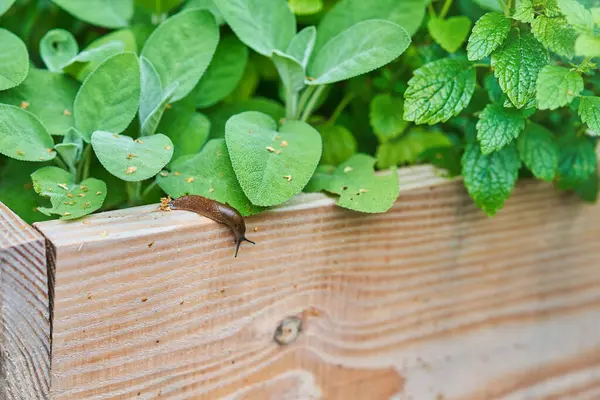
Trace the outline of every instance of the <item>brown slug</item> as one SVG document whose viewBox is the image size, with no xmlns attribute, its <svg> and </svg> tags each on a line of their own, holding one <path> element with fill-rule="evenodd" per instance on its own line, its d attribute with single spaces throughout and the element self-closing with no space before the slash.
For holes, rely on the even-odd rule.
<svg viewBox="0 0 600 400">
<path fill-rule="evenodd" d="M 237 257 L 240 245 L 244 241 L 256 244 L 245 237 L 246 228 L 244 219 L 236 209 L 226 204 L 197 195 L 188 195 L 173 199 L 165 199 L 163 202 L 172 210 L 184 210 L 191 211 L 211 219 L 219 223 L 227 225 L 232 231 L 235 237 L 236 248 L 235 257 Z"/>
</svg>

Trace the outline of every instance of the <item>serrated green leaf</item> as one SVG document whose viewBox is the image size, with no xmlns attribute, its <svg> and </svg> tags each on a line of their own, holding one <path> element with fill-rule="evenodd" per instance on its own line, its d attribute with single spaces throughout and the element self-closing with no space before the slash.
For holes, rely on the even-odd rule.
<svg viewBox="0 0 600 400">
<path fill-rule="evenodd" d="M 75 184 L 73 180 L 73 176 L 65 170 L 52 166 L 48 166 L 37 170 L 31 176 L 33 183 L 34 190 L 39 194 L 50 198 L 51 208 L 42 207 L 38 207 L 39 211 L 49 216 L 55 214 L 61 216 L 60 220 L 69 220 L 79 218 L 89 214 L 101 208 L 107 193 L 107 187 L 103 181 L 93 178 L 84 179 L 80 184 Z"/>
<path fill-rule="evenodd" d="M 480 208 L 489 216 L 495 215 L 497 211 L 501 209 L 514 187 L 518 177 L 518 170 L 522 166 L 514 143 L 498 151 L 485 155 L 481 151 L 478 143 L 470 143 L 467 147 L 462 159 L 462 168 L 465 186 L 476 205 Z"/>
<path fill-rule="evenodd" d="M 170 167 L 171 172 L 164 171 L 155 178 L 159 186 L 168 194 L 175 198 L 188 194 L 199 195 L 227 204 L 238 210 L 244 216 L 254 215 L 265 208 L 253 205 L 245 195 L 238 182 L 232 166 L 224 139 L 215 139 L 208 142 L 201 152 L 196 155 L 185 156 L 174 161 Z"/>
<path fill-rule="evenodd" d="M 6 29 L 0 28 L 0 43 L 2 43 L 2 49 L 0 52 L 0 91 L 12 88 L 24 81 L 28 73 L 29 67 L 29 58 L 27 49 L 21 39 Z"/>
<path fill-rule="evenodd" d="M 457 115 L 467 106 L 474 92 L 476 81 L 475 69 L 466 61 L 455 59 L 445 58 L 427 64 L 415 71 L 408 83 L 408 88 L 405 93 L 404 116 L 405 121 L 413 121 L 418 124 L 427 123 L 431 125 L 440 122 L 444 122 Z"/>
<path fill-rule="evenodd" d="M 471 22 L 469 18 L 465 16 L 457 16 L 444 19 L 432 18 L 428 21 L 427 28 L 433 39 L 445 50 L 450 53 L 456 52 L 462 45 L 467 38 L 471 27 Z"/>
<path fill-rule="evenodd" d="M 533 22 L 535 15 L 534 10 L 534 6 L 532 0 L 521 0 L 516 8 L 512 18 L 525 23 L 529 23 Z"/>
<path fill-rule="evenodd" d="M 248 48 L 234 36 L 225 36 L 219 43 L 213 58 L 206 71 L 194 89 L 197 108 L 207 108 L 219 102 L 229 95 L 235 88 L 242 78 L 248 61 Z"/>
<path fill-rule="evenodd" d="M 295 17 L 287 2 L 278 0 L 217 0 L 215 3 L 229 25 L 243 43 L 260 54 L 270 57 L 273 50 L 285 51 L 296 32 L 296 22 Z"/>
<path fill-rule="evenodd" d="M 499 81 L 500 86 L 507 95 L 511 101 L 517 108 L 521 108 L 527 104 L 535 95 L 537 77 L 539 72 L 548 62 L 548 56 L 547 52 L 541 44 L 530 34 L 522 34 L 517 28 L 511 37 L 508 38 L 503 47 L 492 54 L 491 60 L 491 64 L 494 68 L 494 74 Z"/>
<path fill-rule="evenodd" d="M 317 34 L 316 28 L 314 26 L 310 26 L 303 29 L 293 37 L 285 53 L 293 57 L 306 69 L 311 55 L 315 45 Z"/>
<path fill-rule="evenodd" d="M 276 122 L 267 115 L 256 112 L 247 112 L 233 116 L 227 121 L 225 138 L 235 173 L 245 194 L 255 205 L 270 206 L 283 203 L 302 190 L 312 175 L 320 159 L 322 147 L 319 133 L 309 125 L 300 121 L 287 121 L 278 128 Z"/>
<path fill-rule="evenodd" d="M 580 105 L 579 103 L 578 113 L 582 120 L 590 129 L 594 131 L 596 135 L 600 134 L 600 97 L 592 96 L 582 96 L 580 99 Z"/>
<path fill-rule="evenodd" d="M 62 72 L 62 67 L 78 54 L 79 48 L 78 44 L 74 36 L 68 31 L 61 29 L 52 29 L 43 36 L 40 42 L 40 55 L 46 66 L 51 72 Z"/>
<path fill-rule="evenodd" d="M 580 137 L 566 136 L 560 139 L 559 144 L 560 154 L 559 159 L 558 172 L 556 181 L 557 187 L 564 190 L 573 189 L 588 180 L 589 176 L 597 170 L 597 155 L 595 149 L 595 143 L 593 139 L 588 137 Z"/>
<path fill-rule="evenodd" d="M 525 119 L 521 113 L 515 109 L 505 108 L 498 104 L 490 104 L 481 112 L 476 126 L 477 132 L 477 139 L 480 143 L 481 152 L 485 155 L 502 148 L 506 146 L 516 139 L 525 126 Z"/>
<path fill-rule="evenodd" d="M 326 124 L 318 127 L 318 130 L 321 135 L 322 143 L 323 148 L 320 163 L 326 165 L 331 165 L 336 166 L 345 161 L 357 152 L 358 144 L 355 138 L 349 130 L 340 125 L 330 125 Z"/>
<path fill-rule="evenodd" d="M 183 8 L 183 11 L 194 9 L 208 10 L 214 17 L 218 25 L 223 25 L 225 22 L 223 16 L 216 5 L 214 0 L 189 0 Z"/>
<path fill-rule="evenodd" d="M 468 42 L 467 49 L 469 61 L 480 60 L 488 56 L 501 45 L 506 39 L 510 31 L 511 21 L 502 14 L 495 12 L 489 12 L 480 18 L 476 23 Z"/>
<path fill-rule="evenodd" d="M 143 137 L 134 141 L 131 137 L 100 131 L 95 131 L 91 141 L 95 154 L 106 170 L 115 176 L 126 181 L 141 181 L 155 176 L 170 160 L 173 154 L 173 144 L 167 136 L 160 134 Z"/>
<path fill-rule="evenodd" d="M 166 111 L 157 130 L 163 133 L 169 137 L 173 143 L 174 149 L 172 160 L 176 160 L 185 155 L 197 154 L 207 140 L 210 132 L 210 122 L 206 116 L 193 110 L 187 109 L 176 105 L 171 109 Z"/>
<path fill-rule="evenodd" d="M 370 122 L 373 129 L 380 142 L 385 142 L 398 136 L 403 133 L 410 123 L 403 119 L 404 109 L 404 103 L 402 99 L 394 97 L 388 94 L 379 94 L 373 98 L 370 104 Z"/>
<path fill-rule="evenodd" d="M 451 140 L 446 135 L 441 132 L 435 131 L 427 131 L 421 128 L 416 128 L 410 130 L 402 136 L 391 141 L 381 144 L 377 149 L 376 156 L 378 168 L 388 168 L 393 166 L 409 164 L 414 164 L 422 153 L 429 149 L 433 148 L 448 147 L 452 145 Z"/>
<path fill-rule="evenodd" d="M 16 0 L 0 0 L 0 16 L 1 16 L 14 4 Z"/>
<path fill-rule="evenodd" d="M 581 31 L 592 31 L 594 23 L 591 12 L 582 5 L 575 0 L 558 0 L 558 5 L 561 10 L 564 14 L 569 24 Z"/>
<path fill-rule="evenodd" d="M 114 133 L 122 133 L 134 118 L 140 103 L 140 70 L 137 57 L 134 53 L 121 53 L 107 59 L 94 70 L 83 83 L 78 92 L 74 104 L 74 115 L 77 129 L 88 143 L 93 132 L 99 130 L 105 130 Z"/>
<path fill-rule="evenodd" d="M 119 28 L 127 26 L 133 14 L 133 0 L 88 0 L 84 1 L 78 0 L 51 0 L 57 5 L 75 17 L 91 24 L 108 28 Z"/>
<path fill-rule="evenodd" d="M 164 90 L 158 73 L 149 60 L 142 56 L 140 57 L 141 85 L 141 93 L 139 109 L 139 117 L 142 137 L 154 134 L 159 124 L 163 114 L 178 87 L 178 82 L 175 82 Z"/>
<path fill-rule="evenodd" d="M 527 125 L 526 129 L 521 135 L 517 143 L 520 158 L 530 171 L 539 179 L 550 182 L 554 179 L 558 167 L 559 153 L 559 149 L 552 133 L 540 125 L 531 123 Z"/>
<path fill-rule="evenodd" d="M 567 105 L 576 97 L 580 94 L 584 87 L 584 83 L 580 74 L 575 70 L 564 67 L 549 65 L 543 68 L 538 75 L 537 84 L 537 92 L 536 96 L 537 102 L 537 107 L 542 110 L 548 109 L 552 110 Z"/>
<path fill-rule="evenodd" d="M 4 104 L 0 104 L 0 154 L 23 161 L 27 161 L 38 162 L 51 160 L 56 156 L 56 152 L 52 149 L 54 145 L 52 138 L 44 126 L 36 116 L 18 107 Z"/>
<path fill-rule="evenodd" d="M 565 57 L 571 59 L 574 54 L 575 41 L 577 37 L 577 33 L 571 28 L 568 25 L 565 18 L 559 17 L 546 17 L 542 15 L 535 18 L 532 24 L 532 32 L 538 41 L 540 42 L 549 49 L 557 54 Z"/>
<path fill-rule="evenodd" d="M 308 85 L 322 85 L 348 79 L 374 70 L 392 61 L 405 51 L 411 41 L 410 37 L 402 27 L 391 22 L 383 20 L 370 20 L 360 22 L 337 35 L 316 52 L 314 59 L 309 63 L 308 72 L 311 79 L 306 80 Z"/>
<path fill-rule="evenodd" d="M 206 70 L 215 52 L 219 39 L 219 31 L 213 16 L 209 11 L 193 9 L 175 15 L 169 18 L 156 29 L 147 40 L 140 55 L 149 60 L 159 74 L 163 88 L 171 87 L 176 81 L 179 85 L 172 98 L 173 102 L 182 99 L 190 93 Z"/>
<path fill-rule="evenodd" d="M 375 175 L 373 169 L 375 161 L 373 157 L 363 154 L 356 154 L 332 171 L 321 168 L 310 181 L 305 190 L 309 192 L 325 191 L 339 195 L 336 205 L 353 210 L 369 213 L 381 213 L 390 209 L 398 197 L 399 189 L 397 170 L 393 168 L 387 175 Z"/>
<path fill-rule="evenodd" d="M 596 57 L 600 56 L 600 38 L 592 34 L 583 33 L 576 39 L 575 44 L 575 53 L 577 56 L 592 57 Z"/>
<path fill-rule="evenodd" d="M 270 99 L 257 97 L 248 100 L 219 105 L 218 107 L 206 110 L 206 114 L 211 122 L 210 138 L 222 138 L 225 134 L 225 126 L 227 121 L 233 116 L 244 112 L 253 111 L 260 112 L 270 116 L 273 120 L 278 121 L 285 117 L 285 108 L 279 103 Z"/>
</svg>

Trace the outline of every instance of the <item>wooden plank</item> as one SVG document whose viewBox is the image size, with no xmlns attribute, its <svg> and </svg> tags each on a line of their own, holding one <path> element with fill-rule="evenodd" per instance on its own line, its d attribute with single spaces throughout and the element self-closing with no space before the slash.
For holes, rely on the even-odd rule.
<svg viewBox="0 0 600 400">
<path fill-rule="evenodd" d="M 50 367 L 50 324 L 48 286 L 45 251 L 45 239 L 36 231 L 0 202 L 0 399 L 45 399 L 49 397 Z"/>
<path fill-rule="evenodd" d="M 257 246 L 243 245 L 236 260 L 230 232 L 223 226 L 188 212 L 162 212 L 151 206 L 94 215 L 81 222 L 44 222 L 37 226 L 55 245 L 55 285 L 52 392 L 56 399 L 178 398 L 279 399 L 483 399 L 600 398 L 600 206 L 585 205 L 570 195 L 557 193 L 548 184 L 531 181 L 521 183 L 503 211 L 489 219 L 473 206 L 459 181 L 443 181 L 426 166 L 401 170 L 401 196 L 387 214 L 365 215 L 333 207 L 333 200 L 320 195 L 305 195 L 278 209 L 248 219 L 249 236 Z M 295 320 L 303 322 L 298 336 L 283 329 L 276 338 L 289 344 L 279 345 L 273 336 L 283 320 L 291 328 Z"/>
</svg>

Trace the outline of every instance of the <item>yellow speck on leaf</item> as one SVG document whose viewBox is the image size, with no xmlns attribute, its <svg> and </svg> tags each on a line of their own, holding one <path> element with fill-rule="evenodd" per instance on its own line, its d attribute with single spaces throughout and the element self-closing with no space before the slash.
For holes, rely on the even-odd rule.
<svg viewBox="0 0 600 400">
<path fill-rule="evenodd" d="M 63 216 L 69 216 L 72 214 L 69 212 L 65 212 L 64 211 Z"/>
<path fill-rule="evenodd" d="M 125 172 L 127 174 L 132 174 L 136 172 L 137 171 L 137 167 L 133 166 L 131 166 L 127 168 Z"/>
<path fill-rule="evenodd" d="M 182 174 L 178 171 L 175 171 L 174 174 L 175 176 L 179 176 Z"/>
<path fill-rule="evenodd" d="M 292 176 L 290 175 L 284 175 L 286 176 L 282 176 L 286 179 L 287 179 L 288 183 L 289 182 L 292 180 Z"/>
<path fill-rule="evenodd" d="M 47 153 L 52 154 L 53 153 L 53 149 L 52 148 L 48 148 L 46 149 Z"/>
<path fill-rule="evenodd" d="M 348 166 L 346 166 L 343 171 L 345 173 L 351 172 L 353 169 L 352 167 Z"/>
<path fill-rule="evenodd" d="M 185 179 L 187 183 L 191 183 L 194 182 L 195 178 L 193 177 L 189 177 Z"/>
<path fill-rule="evenodd" d="M 133 153 L 129 153 L 127 156 L 127 159 L 130 160 L 135 157 L 137 157 L 137 155 Z"/>
<path fill-rule="evenodd" d="M 63 184 L 57 184 L 57 186 L 61 187 L 63 189 L 68 191 L 69 189 L 66 183 L 61 183 Z"/>
<path fill-rule="evenodd" d="M 96 194 L 96 195 L 100 195 L 103 193 L 101 191 L 97 191 Z"/>
<path fill-rule="evenodd" d="M 272 147 L 271 146 L 267 146 L 266 149 L 270 152 L 275 152 L 276 150 Z"/>
<path fill-rule="evenodd" d="M 280 145 L 282 147 L 286 147 L 288 146 L 288 142 L 285 140 L 283 140 Z"/>
<path fill-rule="evenodd" d="M 116 138 L 120 138 L 120 135 L 116 133 L 112 135 L 114 136 L 112 137 Z"/>
<path fill-rule="evenodd" d="M 169 149 L 170 151 L 172 147 L 170 145 L 166 145 L 168 146 L 165 146 L 165 150 L 169 151 Z"/>
<path fill-rule="evenodd" d="M 166 177 L 170 174 L 166 171 L 161 171 L 160 174 L 161 176 Z"/>
<path fill-rule="evenodd" d="M 209 193 L 211 193 L 215 191 L 215 189 L 214 188 L 210 188 L 209 191 Z"/>
<path fill-rule="evenodd" d="M 143 144 L 144 142 L 143 141 L 139 139 L 136 139 L 133 141 L 139 144 Z"/>
<path fill-rule="evenodd" d="M 30 103 L 26 101 L 22 101 L 20 104 L 20 108 L 24 109 L 22 110 L 27 110 L 27 109 L 30 105 Z"/>
<path fill-rule="evenodd" d="M 79 197 L 84 197 L 87 195 L 84 193 L 80 193 L 76 195 Z"/>
<path fill-rule="evenodd" d="M 88 187 L 85 185 L 80 185 L 80 188 L 83 192 L 87 192 L 88 191 Z"/>
<path fill-rule="evenodd" d="M 72 198 L 73 198 L 73 194 L 72 193 L 68 193 L 67 196 L 67 197 Z"/>
<path fill-rule="evenodd" d="M 20 156 L 24 156 L 25 154 L 25 152 L 21 150 L 18 150 L 17 149 L 16 154 Z"/>
<path fill-rule="evenodd" d="M 83 204 L 82 206 L 84 209 L 87 208 L 91 207 L 91 202 L 89 201 L 84 203 Z"/>
<path fill-rule="evenodd" d="M 63 112 L 64 117 L 65 116 L 68 116 L 72 115 L 71 111 L 70 111 L 67 109 L 66 108 Z"/>
</svg>

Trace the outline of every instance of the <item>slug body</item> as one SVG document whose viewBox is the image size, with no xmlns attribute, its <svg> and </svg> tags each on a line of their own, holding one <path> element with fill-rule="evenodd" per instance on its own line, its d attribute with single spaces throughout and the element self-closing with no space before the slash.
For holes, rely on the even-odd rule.
<svg viewBox="0 0 600 400">
<path fill-rule="evenodd" d="M 235 257 L 237 257 L 240 245 L 244 241 L 256 244 L 245 237 L 246 228 L 244 219 L 237 210 L 230 206 L 208 198 L 196 195 L 188 195 L 169 201 L 168 205 L 173 210 L 184 210 L 191 211 L 211 219 L 217 222 L 228 226 L 232 231 L 235 237 L 236 248 Z"/>
</svg>

